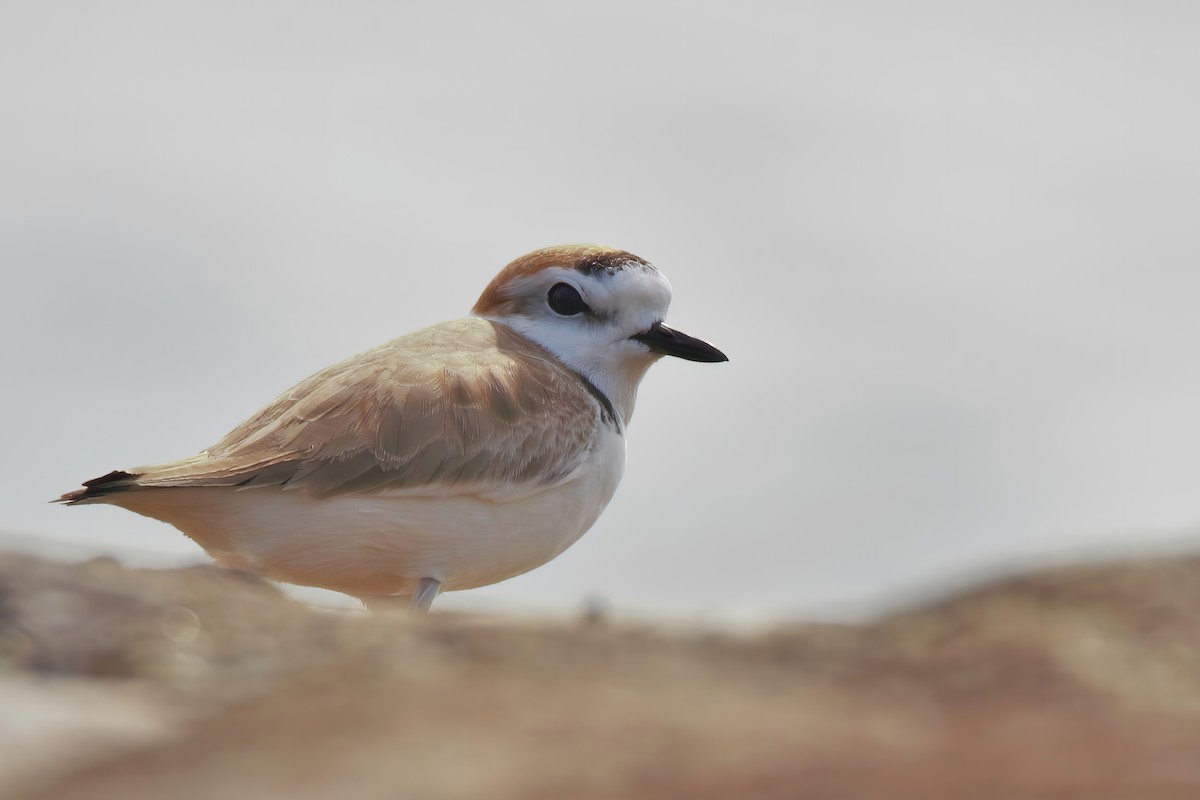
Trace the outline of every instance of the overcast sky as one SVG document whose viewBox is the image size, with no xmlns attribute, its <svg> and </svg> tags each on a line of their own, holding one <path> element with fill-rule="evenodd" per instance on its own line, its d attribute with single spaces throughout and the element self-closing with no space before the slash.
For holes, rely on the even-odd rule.
<svg viewBox="0 0 1200 800">
<path fill-rule="evenodd" d="M 1186 540 L 1200 521 L 1200 234 L 1200 6 L 1192 3 L 637 3 L 584 4 L 8 2 L 0 14 L 0 326 L 4 457 L 0 461 L 0 525 L 16 548 L 48 543 L 63 552 L 189 557 L 200 552 L 172 528 L 111 507 L 60 508 L 45 501 L 113 468 L 171 459 L 198 452 L 291 384 L 331 362 L 428 323 L 464 315 L 493 274 L 513 257 L 546 244 L 586 241 L 618 245 L 657 263 L 676 288 L 670 323 L 726 350 L 729 364 L 659 363 L 645 380 L 629 435 L 629 469 L 614 501 L 591 533 L 549 566 L 458 601 L 552 610 L 599 594 L 620 608 L 680 612 L 820 614 L 868 606 L 999 565 L 1098 548 Z"/>
</svg>

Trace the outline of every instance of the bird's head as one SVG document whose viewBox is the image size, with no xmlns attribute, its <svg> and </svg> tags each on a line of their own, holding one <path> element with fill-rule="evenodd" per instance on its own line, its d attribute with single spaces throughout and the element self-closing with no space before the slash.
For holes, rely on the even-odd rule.
<svg viewBox="0 0 1200 800">
<path fill-rule="evenodd" d="M 567 366 L 583 375 L 608 396 L 628 422 L 632 412 L 638 384 L 650 365 L 665 355 L 703 362 L 727 361 L 726 356 L 710 344 L 669 328 L 664 322 L 671 298 L 670 284 L 654 265 L 626 251 L 591 245 L 573 245 L 541 249 L 524 256 L 507 265 L 486 288 L 472 310 L 475 315 L 504 324 L 553 353 Z"/>
</svg>

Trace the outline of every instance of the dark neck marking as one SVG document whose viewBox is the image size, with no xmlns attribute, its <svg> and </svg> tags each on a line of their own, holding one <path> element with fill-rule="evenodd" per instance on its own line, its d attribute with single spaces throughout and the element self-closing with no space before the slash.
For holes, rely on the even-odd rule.
<svg viewBox="0 0 1200 800">
<path fill-rule="evenodd" d="M 510 335 L 519 339 L 542 353 L 542 359 L 560 367 L 576 377 L 601 406 L 601 421 L 612 425 L 619 434 L 623 434 L 623 421 L 608 396 L 583 374 L 569 366 L 558 356 L 542 345 L 515 330 L 507 324 L 487 317 L 483 318 L 497 331 L 497 347 L 502 351 L 513 349 L 511 344 L 505 344 L 504 338 L 498 331 L 506 331 Z"/>
<path fill-rule="evenodd" d="M 614 426 L 618 433 L 624 432 L 621 420 L 608 396 L 579 371 L 571 370 L 593 396 L 601 404 L 601 420 Z"/>
</svg>

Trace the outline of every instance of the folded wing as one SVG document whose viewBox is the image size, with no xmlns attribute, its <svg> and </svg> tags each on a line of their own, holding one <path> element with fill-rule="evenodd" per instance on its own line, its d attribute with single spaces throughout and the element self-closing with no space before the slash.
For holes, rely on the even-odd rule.
<svg viewBox="0 0 1200 800">
<path fill-rule="evenodd" d="M 601 425 L 599 405 L 582 379 L 546 351 L 502 325 L 478 318 L 437 325 L 398 339 L 330 367 L 300 383 L 200 455 L 176 462 L 114 473 L 88 483 L 89 488 L 62 498 L 73 503 L 119 491 L 187 486 L 280 487 L 326 496 L 391 491 L 425 494 L 476 493 L 500 498 L 560 483 L 580 467 Z"/>
</svg>

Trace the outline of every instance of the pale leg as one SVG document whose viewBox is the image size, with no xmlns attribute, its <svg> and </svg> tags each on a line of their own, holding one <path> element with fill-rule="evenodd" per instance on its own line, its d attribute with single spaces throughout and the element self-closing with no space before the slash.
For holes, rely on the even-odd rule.
<svg viewBox="0 0 1200 800">
<path fill-rule="evenodd" d="M 410 605 L 410 609 L 415 612 L 427 612 L 431 606 L 432 602 L 439 592 L 441 587 L 441 582 L 432 578 L 422 578 L 419 583 L 416 591 L 412 596 Z"/>
<path fill-rule="evenodd" d="M 423 613 L 428 611 L 434 599 L 440 591 L 441 584 L 438 580 L 430 578 L 423 578 L 419 582 L 414 593 L 410 595 L 386 595 L 360 596 L 359 599 L 368 610 L 374 612 L 393 612 L 407 610 L 412 612 Z"/>
</svg>

